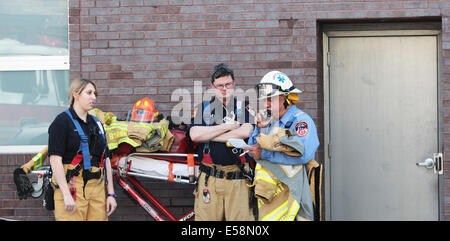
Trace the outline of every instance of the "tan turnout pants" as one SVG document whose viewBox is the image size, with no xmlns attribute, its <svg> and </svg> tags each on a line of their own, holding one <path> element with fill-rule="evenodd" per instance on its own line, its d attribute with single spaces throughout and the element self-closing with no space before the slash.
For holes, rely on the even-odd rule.
<svg viewBox="0 0 450 241">
<path fill-rule="evenodd" d="M 92 172 L 102 171 L 102 179 L 92 179 L 88 181 L 85 187 L 84 196 L 83 193 L 83 181 L 82 174 L 83 170 L 80 170 L 79 175 L 75 177 L 76 199 L 75 201 L 76 205 L 76 212 L 72 214 L 72 211 L 66 211 L 63 196 L 61 191 L 59 188 L 55 189 L 54 197 L 55 207 L 54 213 L 56 221 L 107 221 L 108 219 L 106 213 L 106 203 L 105 184 L 103 170 L 96 167 L 92 167 Z M 69 163 L 63 166 L 66 174 L 68 169 L 72 169 L 75 167 Z M 73 178 L 72 177 L 68 185 L 70 189 L 72 186 Z"/>
<path fill-rule="evenodd" d="M 196 221 L 222 221 L 224 217 L 228 221 L 254 221 L 255 219 L 252 209 L 249 204 L 250 192 L 250 188 L 246 185 L 249 184 L 248 179 L 243 179 L 229 180 L 225 178 L 217 178 L 209 175 L 207 185 L 205 188 L 205 181 L 206 173 L 201 172 L 199 176 L 197 189 L 194 191 L 195 201 L 194 208 Z M 221 170 L 227 172 L 233 172 L 240 171 L 236 165 L 224 166 L 216 165 L 217 170 Z M 208 203 L 204 201 L 203 192 L 206 188 L 209 192 L 210 200 Z M 204 164 L 211 167 L 213 165 Z M 245 168 L 248 169 L 248 163 Z"/>
</svg>

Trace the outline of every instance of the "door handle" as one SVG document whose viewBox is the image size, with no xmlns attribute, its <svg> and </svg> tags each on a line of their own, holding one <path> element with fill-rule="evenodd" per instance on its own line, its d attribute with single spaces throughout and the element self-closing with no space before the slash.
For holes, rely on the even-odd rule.
<svg viewBox="0 0 450 241">
<path fill-rule="evenodd" d="M 438 174 L 438 175 L 442 175 L 443 173 L 443 154 L 441 153 L 434 153 L 433 156 L 434 161 L 435 165 L 435 167 L 434 172 Z"/>
<path fill-rule="evenodd" d="M 433 168 L 435 164 L 435 161 L 431 158 L 427 158 L 425 161 L 416 163 L 417 166 L 425 167 L 429 169 Z"/>
<path fill-rule="evenodd" d="M 428 158 L 422 162 L 419 162 L 415 164 L 418 166 L 425 167 L 429 169 L 433 168 L 434 166 L 434 172 L 439 175 L 442 175 L 443 173 L 443 157 L 442 153 L 434 153 L 433 156 L 433 158 Z"/>
</svg>

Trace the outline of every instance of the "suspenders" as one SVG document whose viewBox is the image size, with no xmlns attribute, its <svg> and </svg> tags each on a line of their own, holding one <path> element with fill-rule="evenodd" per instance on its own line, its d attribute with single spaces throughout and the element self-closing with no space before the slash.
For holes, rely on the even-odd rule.
<svg viewBox="0 0 450 241">
<path fill-rule="evenodd" d="M 69 110 L 64 111 L 70 118 L 74 124 L 81 139 L 80 144 L 79 150 L 83 151 L 82 152 L 83 158 L 83 162 L 84 170 L 87 170 L 91 169 L 90 153 L 89 148 L 88 139 L 80 125 L 78 121 L 75 119 L 73 117 Z M 102 137 L 106 144 L 106 140 L 104 132 L 100 122 L 96 117 L 91 115 L 91 116 L 97 124 L 99 128 Z"/>
<path fill-rule="evenodd" d="M 85 187 L 88 180 L 93 179 L 97 179 L 101 177 L 101 172 L 91 172 L 91 164 L 89 147 L 88 138 L 85 134 L 78 121 L 75 119 L 73 117 L 69 110 L 64 111 L 70 118 L 74 124 L 76 128 L 81 140 L 80 142 L 80 146 L 78 151 L 82 151 L 83 166 L 84 170 L 82 176 L 84 184 L 83 187 L 83 195 L 85 195 Z M 106 141 L 105 134 L 101 125 L 101 123 L 96 117 L 91 115 L 91 116 L 97 124 L 99 128 L 100 133 L 102 137 L 105 142 L 105 148 L 101 157 L 100 163 L 103 163 L 104 154 L 107 147 L 107 143 Z M 78 175 L 81 168 L 80 163 L 77 163 L 75 169 L 71 170 L 67 170 L 66 176 L 66 180 L 69 184 L 70 179 Z M 76 199 L 76 190 L 74 186 L 75 180 L 73 180 L 72 184 L 72 188 L 69 189 L 74 199 Z M 72 163 L 75 161 L 81 161 L 78 153 L 72 161 Z M 105 173 L 105 182 L 108 183 L 106 171 Z M 59 188 L 57 184 L 56 188 Z"/>
</svg>

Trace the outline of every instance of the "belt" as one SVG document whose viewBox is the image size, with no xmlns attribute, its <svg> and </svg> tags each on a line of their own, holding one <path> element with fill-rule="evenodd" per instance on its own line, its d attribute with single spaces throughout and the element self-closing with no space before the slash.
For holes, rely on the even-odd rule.
<svg viewBox="0 0 450 241">
<path fill-rule="evenodd" d="M 100 170 L 96 172 L 92 172 L 89 170 L 83 170 L 82 176 L 84 180 L 89 181 L 87 180 L 96 179 L 100 179 L 101 177 L 101 170 L 103 169 L 100 169 Z M 81 165 L 78 165 L 74 168 L 76 169 L 68 170 L 67 169 L 66 180 L 68 183 L 73 176 L 78 176 L 81 169 Z"/>
<path fill-rule="evenodd" d="M 206 173 L 208 176 L 212 176 L 218 178 L 225 178 L 229 180 L 244 179 L 246 179 L 242 172 L 238 171 L 234 172 L 225 172 L 221 170 L 217 170 L 216 168 L 212 168 L 203 164 L 202 163 L 199 167 L 199 169 L 200 171 Z"/>
<path fill-rule="evenodd" d="M 100 179 L 101 177 L 101 170 L 100 170 L 96 172 L 92 172 L 89 170 L 83 170 L 82 176 L 86 183 L 88 180 L 95 179 Z"/>
<path fill-rule="evenodd" d="M 100 170 L 96 172 L 92 172 L 89 170 L 83 170 L 82 176 L 84 183 L 84 187 L 88 181 L 92 179 L 100 179 L 101 177 L 101 173 L 103 169 L 100 169 Z M 67 170 L 66 177 L 66 181 L 69 182 L 72 177 L 77 176 L 78 176 L 82 167 L 79 163 L 74 169 Z M 55 185 L 55 188 L 59 188 L 59 185 Z"/>
</svg>

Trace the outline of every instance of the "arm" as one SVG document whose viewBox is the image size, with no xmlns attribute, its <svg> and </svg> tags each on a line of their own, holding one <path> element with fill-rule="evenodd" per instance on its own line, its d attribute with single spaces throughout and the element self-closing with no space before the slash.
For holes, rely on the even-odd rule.
<svg viewBox="0 0 450 241">
<path fill-rule="evenodd" d="M 249 123 L 245 123 L 238 128 L 224 133 L 215 137 L 216 138 L 211 139 L 211 141 L 218 142 L 223 142 L 223 143 L 227 142 L 228 139 L 233 138 L 242 139 L 246 139 L 249 137 L 253 130 L 253 125 Z"/>
<path fill-rule="evenodd" d="M 108 194 L 112 194 L 115 193 L 113 184 L 112 179 L 113 181 L 112 170 L 111 165 L 110 158 L 106 158 L 105 161 L 105 166 L 106 170 L 107 180 L 109 180 L 108 184 L 107 185 L 107 192 Z"/>
<path fill-rule="evenodd" d="M 315 157 L 315 154 L 320 143 L 318 137 L 317 133 L 317 129 L 314 122 L 310 116 L 306 114 L 300 116 L 297 120 L 297 122 L 292 125 L 290 129 L 294 134 L 293 138 L 298 140 L 298 142 L 302 143 L 304 147 L 304 152 L 300 160 L 301 164 L 305 164 Z M 301 123 L 305 123 L 308 125 L 302 127 Z"/>
<path fill-rule="evenodd" d="M 248 146 L 244 148 L 244 150 L 249 152 L 247 153 L 254 158 L 256 160 L 261 158 L 261 152 L 262 150 L 256 139 L 257 137 L 260 133 L 260 128 L 258 127 L 256 127 L 252 132 L 249 138 L 248 142 Z"/>
<path fill-rule="evenodd" d="M 69 189 L 68 186 L 65 175 L 64 168 L 62 162 L 62 157 L 57 155 L 51 155 L 50 158 L 50 163 L 52 170 L 53 174 L 52 174 L 63 195 L 65 206 L 65 210 L 68 211 L 72 211 L 72 213 L 75 213 L 76 209 L 76 205 L 74 199 L 73 199 Z"/>
<path fill-rule="evenodd" d="M 193 126 L 190 130 L 189 135 L 193 142 L 208 142 L 214 138 L 231 130 L 235 129 L 240 125 L 236 122 L 235 122 L 231 124 L 229 124 L 223 123 L 223 124 L 212 126 Z"/>
<path fill-rule="evenodd" d="M 313 121 L 308 115 L 305 114 L 298 117 L 290 129 L 294 134 L 291 138 L 294 142 L 295 140 L 303 145 L 304 149 L 303 156 L 299 157 L 289 156 L 282 152 L 271 151 L 262 148 L 261 157 L 262 159 L 271 161 L 271 162 L 283 164 L 294 165 L 307 164 L 314 156 L 319 144 L 316 127 Z"/>
<path fill-rule="evenodd" d="M 251 135 L 254 129 L 254 125 L 251 123 L 254 123 L 254 112 L 249 110 L 251 110 L 250 106 L 247 101 L 245 104 L 247 107 L 241 109 L 237 109 L 237 108 L 241 108 L 236 106 L 236 112 L 238 113 L 237 116 L 234 113 L 232 119 L 236 122 L 243 121 L 243 124 L 239 126 L 235 129 L 224 133 L 213 138 L 212 141 L 217 142 L 226 143 L 230 138 L 241 139 L 248 139 Z"/>
<path fill-rule="evenodd" d="M 112 169 L 111 166 L 110 158 L 106 158 L 105 163 L 106 172 L 107 180 L 109 180 L 109 182 L 107 184 L 107 193 L 109 194 L 113 194 L 115 193 L 113 183 Z M 110 216 L 115 210 L 117 206 L 117 205 L 116 201 L 114 197 L 110 197 L 108 196 L 106 201 L 107 211 L 107 216 Z"/>
</svg>

